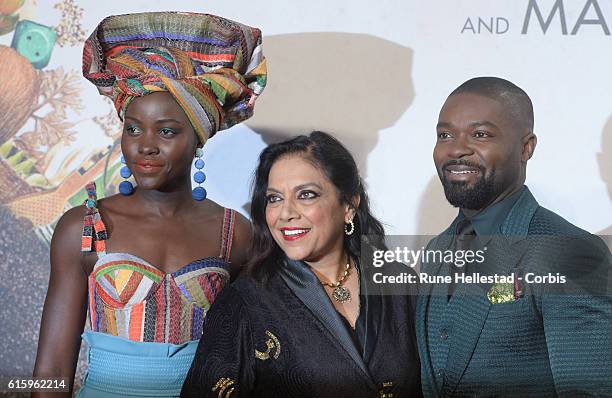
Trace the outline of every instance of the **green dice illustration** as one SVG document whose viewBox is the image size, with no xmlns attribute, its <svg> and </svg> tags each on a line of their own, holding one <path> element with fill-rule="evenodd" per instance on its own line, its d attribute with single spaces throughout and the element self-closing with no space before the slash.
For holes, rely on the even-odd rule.
<svg viewBox="0 0 612 398">
<path fill-rule="evenodd" d="M 16 27 L 11 46 L 18 52 L 29 60 L 36 69 L 41 69 L 48 65 L 54 45 L 57 39 L 57 35 L 53 28 L 27 20 L 20 20 Z"/>
</svg>

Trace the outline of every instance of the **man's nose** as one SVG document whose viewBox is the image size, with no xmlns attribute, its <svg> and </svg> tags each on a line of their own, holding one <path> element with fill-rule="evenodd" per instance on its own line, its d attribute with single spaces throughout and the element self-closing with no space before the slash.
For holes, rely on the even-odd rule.
<svg viewBox="0 0 612 398">
<path fill-rule="evenodd" d="M 451 158 L 458 159 L 467 156 L 471 155 L 474 153 L 469 137 L 464 135 L 460 135 L 454 139 L 449 143 L 448 150 L 448 154 Z"/>
</svg>

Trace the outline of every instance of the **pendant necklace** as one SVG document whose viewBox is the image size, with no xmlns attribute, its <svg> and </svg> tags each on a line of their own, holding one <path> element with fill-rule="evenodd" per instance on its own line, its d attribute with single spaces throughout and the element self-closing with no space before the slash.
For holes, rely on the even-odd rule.
<svg viewBox="0 0 612 398">
<path fill-rule="evenodd" d="M 332 296 L 334 300 L 341 304 L 345 303 L 350 302 L 351 298 L 351 294 L 348 288 L 342 286 L 350 272 L 350 262 L 347 262 L 344 273 L 335 283 L 321 282 L 323 286 L 327 286 L 333 288 Z"/>
</svg>

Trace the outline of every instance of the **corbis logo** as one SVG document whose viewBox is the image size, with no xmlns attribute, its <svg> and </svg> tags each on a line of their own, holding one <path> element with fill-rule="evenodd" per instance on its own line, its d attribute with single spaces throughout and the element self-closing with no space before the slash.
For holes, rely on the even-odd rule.
<svg viewBox="0 0 612 398">
<path fill-rule="evenodd" d="M 606 36 L 610 36 L 610 28 L 598 0 L 528 0 L 520 31 L 522 35 L 534 33 L 543 34 L 577 35 L 585 31 L 584 27 L 589 25 Z M 470 17 L 465 20 L 461 29 L 461 34 L 492 34 L 501 35 L 513 31 L 513 25 L 506 17 Z M 572 15 L 579 15 L 575 20 L 568 19 Z M 565 12 L 569 8 L 573 12 Z"/>
</svg>

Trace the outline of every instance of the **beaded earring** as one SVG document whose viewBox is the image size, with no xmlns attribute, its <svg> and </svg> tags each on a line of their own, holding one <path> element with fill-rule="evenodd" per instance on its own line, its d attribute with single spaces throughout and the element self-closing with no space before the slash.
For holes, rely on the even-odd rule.
<svg viewBox="0 0 612 398">
<path fill-rule="evenodd" d="M 120 173 L 121 177 L 126 179 L 119 184 L 119 190 L 122 195 L 127 196 L 132 195 L 134 188 L 131 182 L 127 180 L 132 174 L 128 167 L 127 167 L 125 159 L 122 154 L 121 159 L 121 163 L 125 165 L 120 169 Z"/>
<path fill-rule="evenodd" d="M 348 236 L 352 235 L 354 233 L 355 227 L 353 220 L 350 220 L 349 223 L 345 224 L 344 229 L 345 234 Z"/>
<path fill-rule="evenodd" d="M 206 199 L 207 194 L 206 190 L 200 184 L 206 180 L 206 175 L 202 170 L 205 164 L 202 159 L 203 153 L 203 149 L 197 147 L 195 157 L 196 155 L 195 167 L 198 171 L 195 172 L 193 177 L 194 181 L 199 185 L 192 190 L 192 196 L 194 200 L 198 201 L 202 201 Z"/>
</svg>

